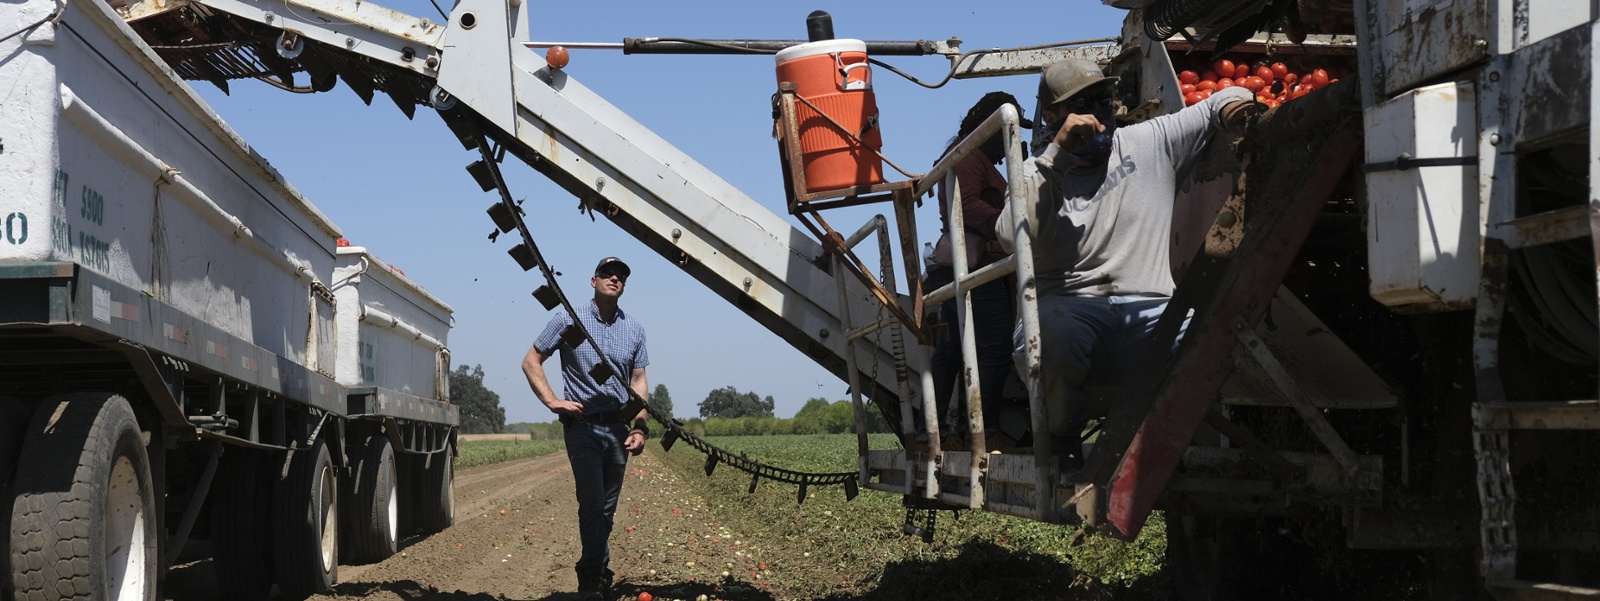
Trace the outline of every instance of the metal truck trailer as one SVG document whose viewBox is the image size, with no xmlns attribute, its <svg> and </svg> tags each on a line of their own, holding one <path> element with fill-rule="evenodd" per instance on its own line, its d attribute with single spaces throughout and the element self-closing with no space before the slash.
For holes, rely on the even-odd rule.
<svg viewBox="0 0 1600 601">
<path fill-rule="evenodd" d="M 437 530 L 451 523 L 451 462 L 458 411 L 446 403 L 448 307 L 413 285 L 398 287 L 393 300 L 431 305 L 429 362 L 415 371 L 426 385 L 384 380 L 341 384 L 339 318 L 360 319 L 360 303 L 341 307 L 332 288 L 339 230 L 235 134 L 153 55 L 110 7 L 99 2 L 28 3 L 0 7 L 0 78 L 8 88 L 0 133 L 0 458 L 1 598 L 38 599 L 71 590 L 97 597 L 156 599 L 163 575 L 191 538 L 209 538 L 221 587 L 232 596 L 260 599 L 274 590 L 292 599 L 325 589 L 336 579 L 338 558 L 367 562 L 388 556 L 407 530 Z M 413 352 L 402 339 L 369 339 L 374 357 Z"/>
</svg>

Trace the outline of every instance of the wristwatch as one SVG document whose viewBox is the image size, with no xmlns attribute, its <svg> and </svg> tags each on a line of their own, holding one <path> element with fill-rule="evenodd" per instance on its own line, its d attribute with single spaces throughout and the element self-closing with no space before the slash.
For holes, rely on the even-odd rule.
<svg viewBox="0 0 1600 601">
<path fill-rule="evenodd" d="M 633 431 L 639 431 L 648 438 L 649 433 L 648 422 L 641 420 L 635 422 L 632 428 Z"/>
</svg>

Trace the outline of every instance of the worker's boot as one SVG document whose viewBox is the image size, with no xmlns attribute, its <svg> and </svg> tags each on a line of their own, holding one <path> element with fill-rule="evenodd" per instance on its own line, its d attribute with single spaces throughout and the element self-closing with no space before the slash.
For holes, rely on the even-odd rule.
<svg viewBox="0 0 1600 601">
<path fill-rule="evenodd" d="M 610 601 L 615 598 L 613 595 L 612 588 L 614 581 L 614 572 L 608 568 L 602 568 L 597 578 L 599 582 L 599 586 L 602 596 L 606 601 Z"/>
<path fill-rule="evenodd" d="M 598 573 L 579 571 L 578 575 L 578 593 L 581 601 L 609 601 L 605 589 L 609 586 L 603 586 L 602 574 Z"/>
</svg>

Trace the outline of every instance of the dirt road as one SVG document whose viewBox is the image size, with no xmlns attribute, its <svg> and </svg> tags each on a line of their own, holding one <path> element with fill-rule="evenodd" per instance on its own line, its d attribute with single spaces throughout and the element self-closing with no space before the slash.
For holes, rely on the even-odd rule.
<svg viewBox="0 0 1600 601">
<path fill-rule="evenodd" d="M 340 565 L 339 583 L 331 593 L 313 599 L 369 599 L 379 601 L 497 601 L 503 599 L 558 601 L 577 600 L 573 569 L 579 549 L 572 479 L 564 453 L 459 471 L 456 481 L 456 524 L 433 536 L 406 539 L 401 553 L 379 564 L 362 566 Z M 611 546 L 619 598 L 632 599 L 641 591 L 650 590 L 656 598 L 695 599 L 698 595 L 730 600 L 769 600 L 774 597 L 761 589 L 762 565 L 759 550 L 746 545 L 704 515 L 703 504 L 648 452 L 630 461 Z M 198 556 L 169 575 L 167 589 L 172 600 L 185 601 L 217 598 L 209 560 Z"/>
</svg>

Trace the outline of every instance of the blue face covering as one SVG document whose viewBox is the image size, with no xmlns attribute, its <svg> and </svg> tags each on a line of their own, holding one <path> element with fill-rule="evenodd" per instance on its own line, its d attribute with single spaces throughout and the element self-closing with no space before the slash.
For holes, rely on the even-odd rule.
<svg viewBox="0 0 1600 601">
<path fill-rule="evenodd" d="M 1088 144 L 1072 152 L 1080 164 L 1090 164 L 1104 161 L 1109 155 L 1116 126 L 1114 107 L 1109 103 L 1097 104 L 1090 112 L 1104 127 L 1104 131 L 1096 135 Z"/>
</svg>

